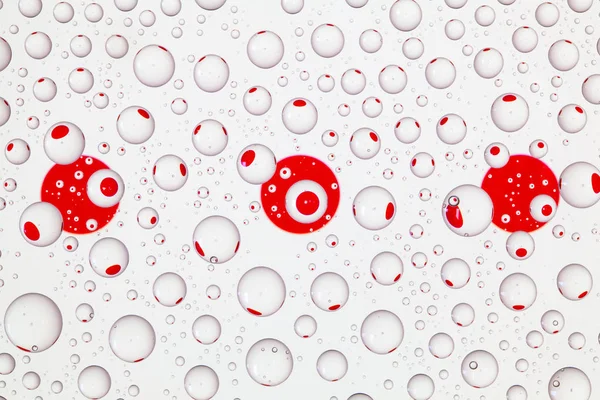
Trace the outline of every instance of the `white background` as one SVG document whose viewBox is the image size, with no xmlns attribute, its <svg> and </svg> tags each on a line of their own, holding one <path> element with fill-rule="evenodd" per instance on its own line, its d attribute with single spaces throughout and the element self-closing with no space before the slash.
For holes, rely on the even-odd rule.
<svg viewBox="0 0 600 400">
<path fill-rule="evenodd" d="M 0 158 L 0 180 L 15 178 L 18 190 L 0 194 L 9 204 L 0 214 L 0 311 L 23 292 L 41 292 L 52 298 L 62 309 L 64 327 L 58 343 L 25 363 L 0 326 L 0 352 L 9 352 L 18 360 L 14 373 L 1 377 L 0 394 L 8 399 L 80 399 L 76 380 L 82 368 L 95 363 L 109 370 L 113 385 L 107 399 L 128 398 L 127 387 L 138 384 L 143 399 L 187 399 L 182 379 L 192 366 L 206 363 L 218 373 L 221 385 L 215 399 L 345 399 L 355 392 L 365 392 L 377 400 L 409 398 L 405 386 L 412 375 L 425 372 L 435 380 L 435 399 L 502 399 L 510 385 L 524 385 L 531 399 L 547 399 L 548 378 L 559 368 L 571 365 L 584 370 L 597 387 L 600 320 L 596 317 L 600 301 L 596 286 L 582 302 L 569 302 L 556 290 L 556 274 L 569 262 L 586 265 L 598 283 L 598 235 L 591 232 L 597 225 L 598 207 L 575 209 L 561 201 L 555 220 L 533 234 L 537 246 L 532 257 L 522 263 L 509 258 L 504 246 L 508 234 L 491 226 L 482 234 L 468 239 L 451 233 L 441 218 L 441 201 L 452 188 L 464 183 L 479 184 L 487 169 L 482 152 L 491 141 L 505 142 L 512 154 L 526 153 L 532 140 L 545 139 L 551 150 L 544 159 L 557 175 L 570 163 L 581 160 L 598 164 L 597 108 L 583 100 L 580 83 L 597 69 L 596 34 L 585 34 L 587 24 L 597 28 L 598 4 L 585 14 L 574 14 L 563 1 L 557 1 L 562 16 L 555 26 L 543 29 L 533 17 L 538 2 L 519 0 L 510 6 L 487 2 L 496 12 L 496 22 L 486 29 L 476 24 L 473 15 L 480 3 L 472 0 L 460 10 L 452 10 L 441 1 L 419 1 L 424 17 L 419 27 L 409 34 L 398 31 L 389 23 L 389 1 L 372 0 L 362 9 L 352 9 L 343 1 L 307 1 L 302 13 L 287 15 L 276 0 L 228 1 L 219 11 L 204 11 L 192 1 L 186 0 L 178 17 L 165 17 L 156 1 L 142 1 L 132 12 L 122 13 L 110 1 L 103 1 L 104 19 L 93 25 L 82 14 L 87 1 L 74 3 L 75 17 L 68 25 L 55 22 L 49 1 L 37 18 L 27 19 L 18 12 L 16 1 L 5 1 L 0 13 L 0 35 L 12 45 L 13 61 L 0 75 L 0 95 L 11 104 L 12 118 L 0 130 L 0 147 L 15 137 L 28 141 L 33 157 L 20 167 Z M 39 198 L 41 183 L 52 162 L 43 154 L 42 139 L 49 125 L 65 120 L 77 124 L 86 133 L 86 153 L 102 160 L 123 177 L 127 187 L 117 215 L 107 227 L 94 234 L 78 236 L 80 247 L 74 254 L 62 250 L 62 238 L 49 248 L 35 248 L 22 239 L 17 225 L 21 211 Z M 342 196 L 336 217 L 321 231 L 308 235 L 292 235 L 277 229 L 262 212 L 250 213 L 249 202 L 259 200 L 259 187 L 242 182 L 234 166 L 241 148 L 254 142 L 268 145 L 279 159 L 295 154 L 307 154 L 321 159 L 336 172 Z M 198 221 L 212 214 L 227 215 L 241 229 L 241 247 L 234 259 L 211 270 L 193 251 L 183 252 Z M 243 311 L 236 297 L 237 281 L 246 270 L 260 264 L 280 272 L 289 294 L 280 312 L 260 319 Z M 269 388 L 258 385 L 246 373 L 245 356 L 250 345 L 267 336 L 286 342 L 295 358 L 293 374 L 281 386 Z M 107 334 L 113 322 L 125 314 L 139 314 L 153 323 L 158 341 L 152 356 L 138 364 L 127 364 L 116 358 L 108 346 Z M 352 198 L 361 188 L 374 184 L 384 186 L 395 196 L 398 212 L 392 225 L 376 233 L 361 228 L 351 215 Z M 390 309 L 402 319 L 406 332 L 401 347 L 390 355 L 376 355 L 367 350 L 360 340 L 360 326 L 365 316 L 377 309 Z M 146 88 L 134 77 L 132 63 L 134 54 L 148 43 L 167 47 L 178 63 L 172 81 L 160 88 Z M 88 249 L 99 237 L 114 236 L 127 243 L 131 259 L 127 271 L 113 280 L 96 276 L 87 262 Z M 309 288 L 315 276 L 333 270 L 347 278 L 351 294 L 347 305 L 334 314 L 321 311 L 310 300 Z M 511 135 L 496 129 L 489 116 L 492 100 L 507 92 L 517 92 L 528 101 L 531 115 L 525 128 Z M 131 104 L 148 108 L 157 122 L 155 135 L 142 148 L 122 142 L 116 131 L 116 115 Z M 538 286 L 538 299 L 530 309 L 518 314 L 502 306 L 497 289 L 504 276 L 519 271 L 530 275 Z M 461 358 L 477 348 L 492 352 L 501 366 L 497 381 L 487 389 L 474 389 L 465 383 L 460 373 Z M 262 70 L 249 63 L 245 45 L 252 34 L 265 29 L 274 31 L 285 41 L 285 58 L 274 69 Z M 194 62 L 210 52 L 222 56 L 231 67 L 230 84 L 214 95 L 201 92 L 193 81 Z M 217 157 L 202 157 L 191 145 L 191 131 L 198 122 L 209 117 L 222 121 L 231 136 L 227 149 Z M 171 152 L 183 158 L 192 173 L 183 189 L 169 194 L 155 186 L 149 172 L 156 159 Z M 292 97 L 308 97 L 320 111 L 315 130 L 301 137 L 287 132 L 281 121 L 281 109 Z M 169 270 L 185 278 L 189 291 L 182 305 L 168 309 L 154 302 L 151 285 L 156 277 Z M 368 267 L 373 255 L 385 250 L 394 251 L 404 259 L 405 272 L 398 284 L 386 288 L 372 281 Z M 321 23 L 335 23 L 345 33 L 345 49 L 334 59 L 319 58 L 310 47 L 310 33 Z M 479 77 L 472 68 L 473 55 L 483 47 L 495 47 L 505 56 L 501 87 Z M 376 130 L 383 141 L 382 151 L 370 161 L 359 160 L 349 151 L 349 135 L 364 125 Z M 558 39 L 570 39 L 579 46 L 580 61 L 574 70 L 558 74 L 548 63 L 547 48 Z M 430 88 L 424 77 L 424 64 L 439 56 L 451 59 L 458 69 L 456 81 L 447 91 Z M 456 147 L 442 144 L 435 135 L 435 124 L 442 115 L 453 112 L 462 116 L 470 127 L 466 139 Z M 318 356 L 329 348 L 344 352 L 349 362 L 348 375 L 333 384 L 320 378 L 315 367 Z M 550 308 L 562 311 L 567 325 L 559 335 L 544 335 L 544 346 L 534 350 L 525 345 L 525 335 L 534 328 L 541 331 L 540 316 Z M 439 278 L 439 267 L 452 256 L 465 259 L 472 268 L 472 281 L 461 290 L 449 290 Z M 206 312 L 218 317 L 224 330 L 219 341 L 210 347 L 197 344 L 190 333 L 193 320 Z M 562 132 L 555 121 L 559 109 L 570 102 L 582 105 L 588 113 L 587 128 L 574 136 Z M 380 90 L 377 80 L 378 71 L 390 63 L 404 67 L 410 83 L 402 93 L 393 97 Z M 273 96 L 272 109 L 263 117 L 250 116 L 242 106 L 243 92 L 255 85 L 265 86 Z M 34 60 L 24 52 L 23 41 L 32 31 L 43 31 L 53 39 L 53 51 L 45 60 Z M 399 143 L 392 132 L 399 117 L 416 117 L 424 131 L 414 146 Z M 540 44 L 529 55 L 516 52 L 510 40 L 513 31 L 524 24 L 537 30 Z M 359 96 L 347 96 L 338 85 L 342 73 L 348 68 L 358 68 L 367 76 L 367 88 Z M 84 96 L 71 92 L 66 79 L 71 69 L 84 66 L 94 73 L 95 87 Z M 430 337 L 439 331 L 451 334 L 457 347 L 449 359 L 436 360 L 426 348 Z M 425 180 L 414 177 L 407 166 L 411 157 L 422 150 L 436 159 L 436 173 Z M 46 75 L 58 83 L 58 96 L 46 105 L 33 98 L 32 83 Z M 382 32 L 384 43 L 380 52 L 368 56 L 357 44 L 360 32 L 372 28 Z M 449 312 L 459 302 L 468 302 L 476 309 L 476 321 L 464 329 L 453 324 Z M 104 41 L 114 33 L 127 37 L 130 47 L 127 57 L 112 60 L 104 50 Z M 134 217 L 144 205 L 158 209 L 162 221 L 151 232 L 139 228 Z M 317 334 L 308 340 L 294 334 L 293 323 L 302 314 L 311 314 L 318 322 Z M 69 41 L 77 34 L 86 34 L 93 42 L 92 54 L 81 60 L 69 52 Z M 413 62 L 402 56 L 401 44 L 412 35 L 424 41 L 425 54 Z M 372 121 L 359 110 L 363 100 L 372 94 L 384 103 L 383 115 Z M 443 25 L 454 17 L 466 25 L 466 35 L 455 43 L 444 36 Z M 85 325 L 75 318 L 75 308 L 84 301 L 95 307 L 95 320 Z M 37 371 L 43 380 L 37 391 L 26 391 L 20 380 L 26 371 Z M 326 95 L 316 88 L 316 80 L 324 72 L 336 77 L 336 88 Z M 100 90 L 109 96 L 111 105 L 102 111 L 83 104 Z M 340 143 L 331 150 L 322 144 L 319 137 L 326 128 L 340 133 Z M 567 337 L 576 330 L 586 335 L 587 345 L 578 352 L 568 346 Z M 179 96 L 188 101 L 189 111 L 180 117 L 170 112 L 170 102 Z M 429 256 L 428 266 L 420 271 L 410 266 L 410 256 L 420 250 Z M 143 28 L 137 18 L 144 9 L 154 10 L 158 21 L 151 28 Z M 221 286 L 222 298 L 211 302 L 204 291 L 211 283 Z M 199 208 L 193 206 L 199 186 L 209 187 L 210 195 Z M 417 222 L 426 229 L 422 239 L 411 239 L 408 229 Z M 428 203 L 418 200 L 418 190 L 428 187 L 435 195 Z M 556 239 L 550 232 L 556 223 L 565 226 L 566 238 Z M 337 105 L 348 102 L 353 112 L 346 118 L 337 115 Z M 324 242 L 328 233 L 337 235 L 341 244 L 332 250 Z M 529 360 L 529 370 L 523 374 L 514 368 L 517 358 Z M 66 386 L 61 394 L 51 394 L 50 385 L 56 379 Z M 42 123 L 35 131 L 26 127 L 26 120 L 36 115 Z M 105 140 L 112 146 L 109 155 L 98 154 L 97 145 Z M 551 87 L 550 80 L 557 73 L 565 82 L 560 88 Z M 82 287 L 87 280 L 95 281 L 97 290 L 88 294 Z M 528 62 L 529 72 L 521 75 L 515 68 L 519 62 Z M 415 100 L 418 95 L 428 96 L 428 106 L 418 107 Z M 169 32 L 180 25 L 184 37 L 175 40 Z M 467 43 L 475 48 L 470 58 L 460 51 Z M 136 289 L 140 298 L 129 302 L 126 292 Z M 152 238 L 161 232 L 167 241 L 157 246 Z M 311 254 L 306 249 L 308 242 L 317 242 L 318 250 Z M 381 173 L 390 167 L 395 177 L 386 181 Z M 432 285 L 429 294 L 418 290 L 423 281 Z M 152 254 L 159 261 L 151 268 L 144 260 Z M 434 245 L 444 246 L 444 255 L 433 256 Z M 285 88 L 276 83 L 282 74 L 290 81 Z M 395 102 L 405 107 L 400 116 L 392 111 Z M 183 90 L 173 88 L 175 78 L 185 81 Z M 528 87 L 536 81 L 542 89 L 534 95 Z M 498 323 L 487 322 L 488 313 L 498 313 Z M 475 152 L 470 161 L 461 156 L 466 148 Z M 298 78 L 303 69 L 311 73 L 308 82 Z M 84 331 L 93 334 L 91 343 L 81 341 Z M 425 309 L 434 304 L 438 315 L 428 316 Z M 414 328 L 417 319 L 426 322 L 423 332 Z M 501 339 L 510 342 L 509 351 L 498 348 Z M 28 68 L 28 77 L 19 78 L 18 68 Z M 454 162 L 443 159 L 447 151 L 455 152 Z M 78 365 L 70 363 L 72 353 L 82 357 Z M 395 382 L 392 390 L 383 388 L 385 379 Z M 184 356 L 185 366 L 176 366 L 175 357 Z M 299 50 L 307 56 L 301 63 L 294 56 Z M 173 326 L 164 322 L 168 314 L 176 317 Z M 438 375 L 443 368 L 451 375 L 444 381 Z M 77 263 L 86 269 L 80 276 L 74 272 Z M 233 28 L 241 31 L 240 39 L 231 38 Z M 12 23 L 20 28 L 17 34 L 8 33 Z M 483 249 L 485 240 L 493 241 L 493 249 Z M 127 149 L 124 156 L 116 155 L 119 145 Z M 298 26 L 305 31 L 300 38 L 293 33 Z M 582 236 L 577 243 L 570 238 L 575 231 Z M 107 304 L 101 299 L 105 292 L 113 297 Z M 548 99 L 552 92 L 559 94 L 557 103 Z M 479 267 L 474 261 L 478 255 L 486 261 Z M 495 268 L 499 261 L 507 265 L 502 272 Z M 425 350 L 422 358 L 414 355 L 417 348 Z M 129 17 L 134 21 L 130 28 L 122 22 Z M 110 89 L 102 84 L 109 78 L 114 83 Z M 232 362 L 238 366 L 233 372 L 226 367 Z"/>
</svg>

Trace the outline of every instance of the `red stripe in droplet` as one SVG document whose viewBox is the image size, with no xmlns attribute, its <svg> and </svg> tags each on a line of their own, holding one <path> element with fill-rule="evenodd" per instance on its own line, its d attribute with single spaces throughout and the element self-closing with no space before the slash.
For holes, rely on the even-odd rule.
<svg viewBox="0 0 600 400">
<path fill-rule="evenodd" d="M 36 241 L 40 238 L 40 233 L 36 225 L 29 221 L 27 221 L 24 225 L 24 226 L 23 230 L 25 235 L 29 240 Z"/>
<path fill-rule="evenodd" d="M 121 271 L 121 266 L 117 264 L 116 264 L 107 268 L 105 272 L 106 272 L 107 275 L 111 275 L 111 276 L 115 275 Z"/>
<path fill-rule="evenodd" d="M 386 220 L 390 220 L 394 215 L 395 209 L 395 207 L 393 203 L 389 202 L 386 208 L 385 216 Z"/>
<path fill-rule="evenodd" d="M 58 125 L 53 129 L 51 133 L 51 137 L 54 139 L 60 139 L 64 137 L 69 133 L 69 129 L 67 126 L 63 125 Z"/>
</svg>

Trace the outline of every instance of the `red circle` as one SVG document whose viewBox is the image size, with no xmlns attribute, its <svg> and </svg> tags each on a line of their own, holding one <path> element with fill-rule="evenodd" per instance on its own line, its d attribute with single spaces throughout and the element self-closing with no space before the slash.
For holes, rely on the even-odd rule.
<svg viewBox="0 0 600 400">
<path fill-rule="evenodd" d="M 118 184 L 117 182 L 114 178 L 108 177 L 102 180 L 100 184 L 100 189 L 104 196 L 109 197 L 111 197 L 115 195 L 118 191 Z"/>
<path fill-rule="evenodd" d="M 269 219 L 278 227 L 286 232 L 301 234 L 310 233 L 322 228 L 333 218 L 338 207 L 340 199 L 340 192 L 338 182 L 332 170 L 323 162 L 310 156 L 297 155 L 282 159 L 277 164 L 276 171 L 272 178 L 261 186 L 261 196 L 262 206 Z M 304 223 L 297 221 L 290 216 L 286 209 L 286 195 L 291 186 L 298 182 L 305 180 L 313 181 L 321 186 L 327 195 L 327 206 L 324 215 L 316 221 L 309 223 Z M 310 206 L 306 205 L 297 208 L 301 213 L 308 212 L 318 203 L 311 202 Z M 301 198 L 316 196 L 313 192 L 303 192 L 297 197 L 296 206 Z M 283 178 L 281 172 L 282 168 L 288 168 L 292 172 L 284 175 L 287 179 Z M 271 187 L 275 187 L 275 192 L 269 191 Z"/>
<path fill-rule="evenodd" d="M 551 206 L 547 204 L 543 206 L 541 211 L 544 216 L 548 216 L 552 214 L 552 206 Z"/>
<path fill-rule="evenodd" d="M 305 191 L 300 194 L 296 200 L 296 206 L 299 211 L 304 215 L 312 215 L 318 210 L 320 203 L 318 196 L 314 193 L 309 191 Z"/>
<path fill-rule="evenodd" d="M 527 155 L 512 155 L 505 167 L 489 169 L 484 178 L 481 187 L 485 190 L 492 200 L 494 209 L 493 218 L 493 223 L 500 228 L 510 232 L 520 231 L 531 232 L 543 226 L 545 222 L 536 221 L 530 213 L 530 203 L 536 196 L 544 194 L 549 196 L 559 205 L 559 190 L 557 178 L 553 172 L 545 163 L 538 159 Z M 501 221 L 503 215 L 508 215 L 511 219 L 507 222 Z"/>
<path fill-rule="evenodd" d="M 525 257 L 527 254 L 528 253 L 526 249 L 522 248 L 520 248 L 516 250 L 516 255 L 521 258 Z"/>
<path fill-rule="evenodd" d="M 42 184 L 41 193 L 41 201 L 48 202 L 54 205 L 61 213 L 64 223 L 63 229 L 67 232 L 77 234 L 91 233 L 106 226 L 113 218 L 118 208 L 118 204 L 108 208 L 101 208 L 91 202 L 86 192 L 88 178 L 95 172 L 102 169 L 109 169 L 109 167 L 101 161 L 92 157 L 83 155 L 75 162 L 68 165 L 54 165 L 47 173 Z M 90 219 L 95 219 L 97 223 L 96 229 L 91 231 L 87 229 L 86 222 Z M 83 178 L 75 179 L 75 172 L 82 172 Z M 62 181 L 62 187 L 57 187 L 57 181 Z"/>
</svg>

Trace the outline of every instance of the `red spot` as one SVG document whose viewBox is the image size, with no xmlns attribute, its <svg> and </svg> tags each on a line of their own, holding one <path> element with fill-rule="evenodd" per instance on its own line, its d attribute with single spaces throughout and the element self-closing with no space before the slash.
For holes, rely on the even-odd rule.
<svg viewBox="0 0 600 400">
<path fill-rule="evenodd" d="M 460 228 L 462 227 L 464 223 L 462 214 L 458 206 L 447 205 L 446 209 L 445 214 L 447 220 L 449 224 L 455 228 Z"/>
<path fill-rule="evenodd" d="M 260 31 L 256 34 L 258 35 L 266 33 L 266 31 L 262 30 L 264 31 Z"/>
<path fill-rule="evenodd" d="M 331 137 L 335 137 L 335 132 L 331 131 L 329 133 L 330 138 Z"/>
<path fill-rule="evenodd" d="M 547 204 L 543 206 L 541 211 L 544 216 L 547 216 L 551 215 L 553 210 L 551 206 Z"/>
<path fill-rule="evenodd" d="M 318 209 L 320 205 L 320 201 L 317 195 L 310 191 L 304 191 L 297 196 L 296 203 L 296 207 L 301 214 L 306 215 L 311 215 L 315 213 Z"/>
<path fill-rule="evenodd" d="M 329 307 L 330 312 L 331 311 L 334 311 L 340 308 L 342 306 L 338 304 L 335 305 Z"/>
<path fill-rule="evenodd" d="M 38 81 L 38 83 L 40 83 L 44 81 L 45 79 L 44 78 L 40 78 Z"/>
<path fill-rule="evenodd" d="M 307 335 L 303 335 L 303 338 L 309 338 L 309 336 Z"/>
<path fill-rule="evenodd" d="M 37 227 L 33 222 L 27 221 L 24 225 L 24 226 L 23 230 L 25 235 L 29 240 L 33 241 L 37 241 L 40 237 L 40 233 Z"/>
<path fill-rule="evenodd" d="M 298 99 L 293 102 L 293 105 L 297 107 L 303 107 L 307 104 L 305 100 Z"/>
<path fill-rule="evenodd" d="M 235 248 L 234 253 L 238 253 L 236 252 L 238 251 L 240 246 L 240 242 L 238 241 Z"/>
<path fill-rule="evenodd" d="M 328 26 L 332 26 L 333 28 L 334 25 L 330 23 L 325 24 Z"/>
<path fill-rule="evenodd" d="M 261 316 L 262 316 L 262 313 L 258 311 L 251 308 L 247 308 L 247 311 L 252 314 L 254 315 Z"/>
<path fill-rule="evenodd" d="M 506 102 L 511 102 L 516 101 L 517 97 L 515 95 L 509 94 L 511 95 L 506 95 L 503 97 L 503 101 Z"/>
<path fill-rule="evenodd" d="M 254 150 L 247 150 L 242 156 L 240 160 L 242 166 L 247 167 L 249 167 L 253 162 L 255 160 L 256 154 Z"/>
<path fill-rule="evenodd" d="M 449 287 L 453 287 L 453 283 L 449 280 L 445 280 L 446 285 L 451 286 Z"/>
<path fill-rule="evenodd" d="M 378 138 L 377 134 L 373 133 L 375 132 L 370 132 L 369 137 L 370 135 L 370 137 L 374 142 L 378 142 L 379 138 Z"/>
<path fill-rule="evenodd" d="M 29 350 L 20 346 L 16 346 L 17 348 L 25 352 L 29 352 L 28 353 L 32 351 L 30 350 Z"/>
<path fill-rule="evenodd" d="M 429 63 L 432 64 L 437 61 L 437 57 L 436 59 L 434 59 Z"/>
<path fill-rule="evenodd" d="M 200 246 L 198 242 L 196 240 L 195 244 L 194 242 L 195 248 L 199 255 L 203 257 L 205 256 L 205 254 L 203 250 Z"/>
<path fill-rule="evenodd" d="M 117 264 L 116 264 L 107 268 L 105 272 L 106 272 L 107 275 L 111 275 L 111 276 L 115 275 L 121 271 L 121 266 Z"/>
<path fill-rule="evenodd" d="M 584 298 L 588 293 L 588 291 L 585 291 L 581 293 L 578 297 L 580 299 Z"/>
<path fill-rule="evenodd" d="M 201 124 L 197 125 L 194 131 L 194 135 L 195 135 L 199 132 L 201 128 Z"/>
<path fill-rule="evenodd" d="M 448 122 L 449 118 L 447 117 L 443 117 L 441 121 L 440 120 L 440 125 L 444 125 Z"/>
<path fill-rule="evenodd" d="M 358 74 L 362 74 L 360 70 L 356 69 L 355 68 L 355 72 Z"/>
<path fill-rule="evenodd" d="M 69 129 L 67 126 L 63 125 L 58 125 L 53 129 L 51 133 L 51 137 L 54 139 L 60 139 L 64 137 L 69 133 Z"/>
<path fill-rule="evenodd" d="M 146 119 L 150 119 L 150 115 L 149 114 L 146 110 L 142 109 L 138 109 L 137 111 L 139 115 Z"/>
<path fill-rule="evenodd" d="M 155 223 L 156 225 L 157 219 L 157 218 L 153 216 L 150 221 L 150 223 L 154 225 Z"/>
<path fill-rule="evenodd" d="M 77 72 L 83 72 L 84 70 L 84 68 L 77 68 Z"/>
<path fill-rule="evenodd" d="M 600 193 L 600 175 L 597 173 L 593 173 L 591 177 L 592 188 L 595 194 L 596 193 Z"/>
<path fill-rule="evenodd" d="M 417 163 L 417 159 L 415 158 L 413 158 L 411 162 L 411 164 L 413 167 L 416 166 Z"/>
<path fill-rule="evenodd" d="M 7 147 L 7 151 L 11 151 L 13 149 L 14 145 L 13 143 L 9 143 Z"/>
<path fill-rule="evenodd" d="M 456 323 L 457 325 L 462 327 L 463 325 L 464 324 L 458 322 Z"/>
<path fill-rule="evenodd" d="M 399 128 L 401 123 L 401 121 L 398 121 L 396 125 L 396 128 Z"/>
<path fill-rule="evenodd" d="M 483 52 L 486 52 L 491 50 L 491 48 L 485 48 L 484 47 Z"/>
<path fill-rule="evenodd" d="M 391 219 L 394 215 L 395 211 L 395 207 L 393 203 L 389 202 L 386 208 L 385 216 L 386 220 L 391 220 Z"/>
<path fill-rule="evenodd" d="M 581 107 L 577 106 L 576 105 L 575 109 L 578 113 L 583 114 L 584 110 Z"/>
<path fill-rule="evenodd" d="M 553 331 L 553 334 L 557 334 L 559 331 L 560 330 L 557 330 Z"/>
<path fill-rule="evenodd" d="M 527 250 L 523 248 L 520 248 L 516 250 L 516 253 L 517 257 L 523 258 L 524 257 L 528 254 Z"/>
<path fill-rule="evenodd" d="M 514 304 L 513 309 L 518 310 L 522 310 L 526 307 L 523 305 L 515 305 Z"/>
<path fill-rule="evenodd" d="M 166 52 L 168 52 L 168 50 L 164 47 L 159 45 L 158 47 L 162 50 Z"/>
<path fill-rule="evenodd" d="M 249 92 L 250 93 L 254 93 L 254 92 L 258 90 L 256 89 L 258 88 L 254 87 L 250 89 Z"/>
<path fill-rule="evenodd" d="M 542 142 L 538 142 L 537 145 L 537 147 L 541 149 L 542 148 L 544 148 L 544 143 Z"/>
<path fill-rule="evenodd" d="M 145 359 L 143 358 L 142 358 L 135 360 L 134 363 L 137 363 L 142 361 L 143 360 Z"/>
<path fill-rule="evenodd" d="M 394 282 L 396 282 L 401 278 L 401 274 L 399 274 L 394 278 Z"/>
<path fill-rule="evenodd" d="M 117 181 L 113 178 L 111 177 L 107 177 L 102 180 L 100 184 L 100 188 L 103 195 L 107 197 L 111 197 L 115 195 L 118 191 L 118 185 Z"/>
<path fill-rule="evenodd" d="M 175 304 L 176 304 L 176 305 L 181 303 L 183 301 L 183 297 L 182 297 L 178 299 Z"/>
<path fill-rule="evenodd" d="M 569 40 L 565 40 L 566 43 L 572 44 L 573 43 Z"/>
<path fill-rule="evenodd" d="M 227 131 L 225 127 L 222 127 L 222 129 L 225 135 L 227 136 L 227 134 L 228 136 Z"/>
<path fill-rule="evenodd" d="M 153 168 L 153 175 L 157 174 L 156 173 L 156 164 Z"/>
<path fill-rule="evenodd" d="M 180 172 L 182 176 L 186 176 L 187 172 L 186 166 L 182 163 L 180 163 L 179 170 L 180 168 Z"/>
<path fill-rule="evenodd" d="M 206 56 L 202 56 L 204 57 L 200 58 L 198 62 L 200 63 L 201 62 L 206 58 Z"/>
</svg>

